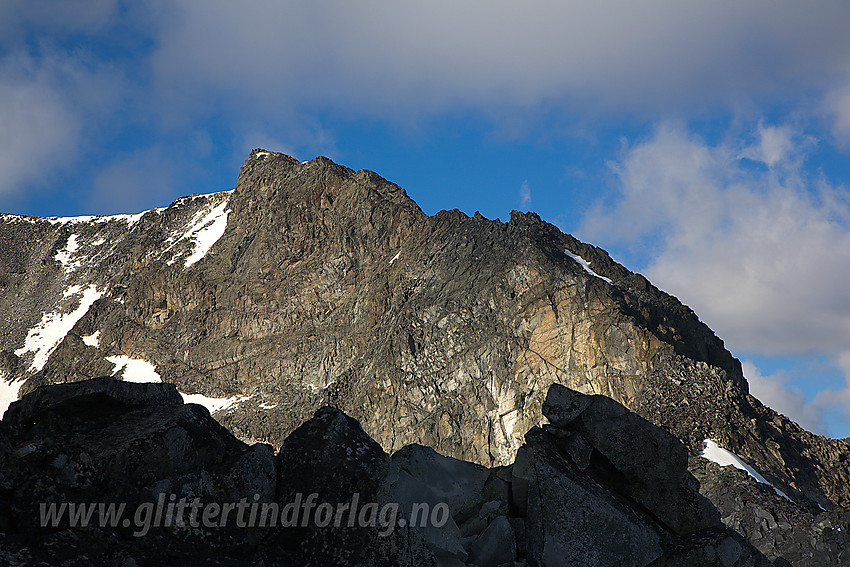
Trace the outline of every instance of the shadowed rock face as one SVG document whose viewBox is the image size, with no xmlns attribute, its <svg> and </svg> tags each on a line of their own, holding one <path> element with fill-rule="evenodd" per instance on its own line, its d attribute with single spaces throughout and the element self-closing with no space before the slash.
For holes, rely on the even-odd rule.
<svg viewBox="0 0 850 567">
<path fill-rule="evenodd" d="M 647 458 L 660 459 L 685 449 L 674 437 L 639 418 L 614 402 L 560 388 L 549 390 L 553 406 L 568 397 L 591 401 L 579 418 L 529 432 L 514 464 L 492 469 L 446 457 L 420 445 L 409 445 L 391 457 L 354 420 L 335 408 L 323 407 L 287 438 L 275 457 L 268 445 L 245 445 L 225 430 L 200 406 L 180 404 L 170 384 L 134 384 L 101 377 L 92 381 L 44 387 L 16 402 L 0 424 L 0 528 L 2 564 L 82 565 L 87 564 L 149 565 L 174 564 L 340 566 L 474 566 L 745 565 L 768 567 L 772 563 L 721 523 L 717 512 L 698 492 L 684 461 L 678 459 L 663 467 L 639 471 Z M 145 503 L 182 501 L 221 505 L 255 502 L 275 510 L 260 524 L 260 510 L 234 515 L 229 523 L 193 521 L 188 509 L 145 529 L 129 521 Z M 99 525 L 97 514 L 87 528 L 70 526 L 68 515 L 52 526 L 39 525 L 39 503 L 125 503 L 128 524 Z M 566 442 L 573 438 L 586 439 L 591 447 L 589 460 L 573 458 Z M 631 437 L 631 446 L 595 448 L 594 434 L 612 439 Z M 669 496 L 666 507 L 642 491 L 649 484 Z M 612 458 L 599 468 L 602 454 Z M 425 505 L 424 515 L 412 512 Z"/>
<path fill-rule="evenodd" d="M 68 516 L 56 527 L 41 527 L 42 504 L 125 503 L 128 522 L 141 509 L 140 520 L 150 516 L 144 507 L 160 501 L 167 506 L 170 493 L 190 501 L 229 502 L 258 493 L 263 501 L 273 501 L 276 488 L 274 453 L 268 445 L 249 446 L 235 439 L 199 405 L 184 405 L 172 384 L 130 384 L 109 377 L 42 388 L 12 404 L 0 424 L 0 529 L 4 532 L 0 564 L 96 564 L 147 565 L 161 564 L 174 555 L 218 564 L 217 549 L 250 549 L 260 532 L 226 528 L 203 531 L 181 528 L 145 530 L 143 523 L 98 530 L 99 511 L 94 512 L 89 528 L 70 529 Z"/>
<path fill-rule="evenodd" d="M 711 503 L 698 493 L 699 483 L 688 471 L 688 450 L 678 439 L 604 396 L 586 396 L 558 385 L 549 388 L 542 412 L 549 420 L 558 445 L 580 469 L 595 477 L 607 481 L 613 490 L 626 495 L 667 529 L 676 534 L 692 533 L 719 524 L 719 516 Z"/>
<path fill-rule="evenodd" d="M 577 240 L 531 214 L 513 213 L 507 224 L 449 210 L 427 217 L 401 188 L 366 170 L 356 172 L 320 157 L 304 164 L 286 155 L 255 150 L 244 162 L 234 192 L 184 198 L 167 207 L 130 218 L 100 218 L 79 222 L 0 216 L 0 372 L 3 386 L 29 392 L 44 384 L 71 382 L 114 373 L 116 355 L 147 361 L 182 392 L 241 399 L 214 417 L 239 438 L 279 445 L 321 406 L 336 407 L 359 421 L 365 432 L 389 453 L 414 442 L 487 467 L 512 463 L 529 429 L 540 424 L 543 399 L 551 384 L 611 398 L 678 438 L 694 456 L 708 437 L 742 457 L 812 517 L 850 502 L 849 442 L 816 437 L 749 397 L 739 364 L 691 310 L 612 260 L 604 251 Z M 68 312 L 76 315 L 54 349 L 36 344 Z M 586 271 L 573 255 L 587 261 L 596 275 Z M 87 310 L 80 303 L 98 296 Z"/>
</svg>

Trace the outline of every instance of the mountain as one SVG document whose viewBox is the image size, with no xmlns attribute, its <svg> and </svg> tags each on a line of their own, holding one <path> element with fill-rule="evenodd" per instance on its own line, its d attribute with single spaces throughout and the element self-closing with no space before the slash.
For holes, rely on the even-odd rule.
<svg viewBox="0 0 850 567">
<path fill-rule="evenodd" d="M 282 154 L 255 149 L 243 164 L 234 191 L 182 198 L 168 207 L 130 216 L 71 218 L 0 217 L 0 311 L 4 332 L 0 338 L 0 399 L 10 401 L 41 386 L 113 375 L 132 381 L 168 381 L 189 401 L 204 403 L 219 422 L 240 439 L 280 445 L 321 406 L 336 407 L 356 421 L 390 455 L 413 443 L 431 447 L 440 454 L 492 468 L 512 464 L 531 429 L 544 424 L 543 403 L 552 383 L 583 393 L 605 395 L 680 441 L 690 454 L 689 469 L 727 523 L 772 560 L 783 556 L 796 564 L 827 552 L 850 503 L 849 442 L 815 436 L 750 396 L 739 363 L 693 311 L 617 263 L 604 251 L 564 234 L 532 213 L 513 213 L 507 224 L 450 210 L 426 216 L 402 189 L 368 170 L 354 171 L 321 157 L 304 163 Z M 755 474 L 711 463 L 715 445 L 735 456 Z"/>
</svg>

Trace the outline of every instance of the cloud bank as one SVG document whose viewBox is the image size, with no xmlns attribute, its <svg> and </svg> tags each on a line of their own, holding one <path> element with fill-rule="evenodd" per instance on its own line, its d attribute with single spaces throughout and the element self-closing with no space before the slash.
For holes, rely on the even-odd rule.
<svg viewBox="0 0 850 567">
<path fill-rule="evenodd" d="M 76 163 L 81 147 L 92 144 L 88 125 L 109 123 L 113 137 L 119 129 L 147 128 L 151 137 L 176 139 L 173 132 L 203 130 L 203 122 L 216 121 L 216 140 L 230 136 L 228 151 L 254 146 L 246 137 L 284 140 L 285 146 L 332 154 L 334 134 L 327 122 L 366 117 L 408 127 L 439 114 L 470 112 L 512 132 L 532 114 L 555 130 L 572 120 L 657 120 L 661 115 L 744 108 L 814 96 L 837 136 L 850 137 L 846 85 L 850 83 L 850 38 L 844 22 L 850 21 L 850 4 L 837 0 L 779 5 L 770 0 L 700 2 L 675 0 L 580 2 L 494 0 L 485 4 L 442 0 L 425 3 L 257 0 L 243 4 L 220 0 L 130 4 L 107 0 L 80 1 L 10 0 L 0 6 L 0 123 L 7 134 L 0 164 L 0 196 L 40 182 L 63 162 Z M 131 100 L 122 116 L 110 114 L 111 105 L 97 100 L 122 88 Z M 64 148 L 61 158 L 37 167 L 23 159 L 34 150 Z M 85 87 L 111 78 L 114 84 L 98 89 Z M 139 152 L 158 151 L 142 143 Z M 69 81 L 67 70 L 80 77 Z"/>
<path fill-rule="evenodd" d="M 10 56 L 0 60 L 0 130 L 3 134 L 0 138 L 0 195 L 11 193 L 25 183 L 44 181 L 45 168 L 44 163 L 46 155 L 56 155 L 61 164 L 64 152 L 75 147 L 81 126 L 81 118 L 68 107 L 48 65 L 41 65 L 27 57 Z"/>
<path fill-rule="evenodd" d="M 153 65 L 161 89 L 172 99 L 187 103 L 200 92 L 215 91 L 219 97 L 268 105 L 328 106 L 374 113 L 424 111 L 467 105 L 480 108 L 570 101 L 605 111 L 664 110 L 793 92 L 829 86 L 835 75 L 850 72 L 850 41 L 845 24 L 850 18 L 850 5 L 837 1 L 779 4 L 766 0 L 701 2 L 676 0 L 588 2 L 541 1 L 522 3 L 498 0 L 484 4 L 441 0 L 426 3 L 350 2 L 256 2 L 236 4 L 222 0 L 199 3 L 186 0 L 162 18 Z"/>
</svg>

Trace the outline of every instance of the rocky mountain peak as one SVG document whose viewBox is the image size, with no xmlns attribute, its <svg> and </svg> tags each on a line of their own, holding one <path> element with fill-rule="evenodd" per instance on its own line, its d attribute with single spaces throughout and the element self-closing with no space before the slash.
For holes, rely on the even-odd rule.
<svg viewBox="0 0 850 567">
<path fill-rule="evenodd" d="M 284 262 L 309 261 L 314 253 L 322 256 L 319 262 L 330 260 L 366 265 L 397 249 L 410 233 L 414 224 L 424 222 L 425 215 L 400 187 L 387 181 L 371 171 L 362 170 L 357 172 L 321 157 L 302 163 L 284 154 L 254 150 L 242 167 L 230 205 L 232 217 L 229 223 L 239 246 L 263 246 L 263 255 L 273 255 Z M 257 269 L 266 270 L 269 265 Z"/>
<path fill-rule="evenodd" d="M 235 196 L 250 199 L 264 199 L 271 205 L 310 205 L 325 210 L 334 209 L 334 201 L 341 199 L 350 206 L 357 204 L 358 200 L 364 205 L 385 201 L 402 206 L 418 208 L 402 188 L 386 180 L 374 172 L 367 170 L 356 171 L 336 163 L 322 155 L 304 163 L 286 154 L 257 149 L 252 151 L 243 164 L 236 185 Z"/>
<path fill-rule="evenodd" d="M 129 216 L 48 219 L 0 216 L 0 311 L 5 331 L 0 338 L 0 369 L 4 396 L 10 400 L 46 384 L 76 382 L 99 376 L 174 383 L 182 395 L 205 402 L 216 419 L 241 439 L 278 445 L 321 406 L 334 406 L 358 421 L 366 433 L 390 454 L 416 442 L 448 455 L 490 467 L 512 463 L 529 430 L 540 425 L 545 394 L 555 383 L 586 395 L 604 395 L 678 438 L 695 458 L 708 438 L 735 454 L 808 513 L 850 503 L 849 442 L 815 437 L 749 396 L 740 364 L 692 310 L 612 259 L 605 251 L 564 233 L 535 214 L 514 212 L 507 223 L 453 210 L 426 216 L 402 188 L 367 170 L 355 171 L 321 157 L 304 163 L 284 154 L 257 149 L 244 161 L 234 191 L 185 197 L 167 207 Z"/>
</svg>

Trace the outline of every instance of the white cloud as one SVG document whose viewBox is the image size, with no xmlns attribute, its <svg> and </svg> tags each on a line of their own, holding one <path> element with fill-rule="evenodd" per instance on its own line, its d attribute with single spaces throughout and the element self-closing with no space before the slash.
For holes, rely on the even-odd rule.
<svg viewBox="0 0 850 567">
<path fill-rule="evenodd" d="M 850 82 L 833 87 L 824 97 L 824 109 L 827 115 L 829 115 L 832 121 L 832 132 L 834 137 L 843 145 L 850 145 Z"/>
<path fill-rule="evenodd" d="M 0 58 L 0 142 L 0 199 L 15 194 L 24 187 L 44 185 L 65 167 L 73 163 L 85 150 L 87 137 L 93 133 L 123 94 L 123 82 L 118 72 L 109 67 L 93 64 L 80 54 L 70 55 L 56 50 L 40 50 L 37 54 L 21 51 L 13 51 Z"/>
<path fill-rule="evenodd" d="M 739 157 L 743 152 L 730 142 L 711 146 L 679 126 L 661 125 L 651 139 L 627 149 L 621 160 L 613 165 L 620 184 L 613 204 L 599 205 L 585 217 L 581 235 L 608 247 L 626 243 L 651 249 L 644 271 L 654 283 L 687 303 L 736 351 L 770 354 L 824 354 L 835 356 L 850 344 L 850 298 L 845 289 L 850 276 L 850 207 L 846 190 L 833 188 L 822 181 L 810 180 L 801 168 L 787 166 L 803 159 L 784 145 L 782 152 L 761 149 L 775 161 L 772 169 L 763 171 L 747 166 Z M 764 148 L 763 128 L 755 145 Z"/>
<path fill-rule="evenodd" d="M 532 198 L 531 195 L 531 191 L 527 180 L 524 180 L 520 188 L 520 204 L 522 209 L 528 210 L 531 205 Z"/>
<path fill-rule="evenodd" d="M 803 392 L 789 383 L 791 378 L 787 373 L 782 371 L 769 375 L 763 375 L 757 366 L 752 361 L 743 361 L 742 366 L 744 374 L 749 384 L 750 393 L 768 406 L 792 419 L 807 430 L 824 435 L 828 433 L 824 418 L 824 404 L 820 401 L 808 402 Z"/>
<path fill-rule="evenodd" d="M 773 167 L 786 161 L 794 152 L 800 150 L 795 148 L 795 142 L 792 138 L 794 133 L 789 126 L 765 126 L 759 123 L 758 130 L 758 143 L 746 148 L 741 154 L 742 157 L 761 162 L 769 167 Z"/>
<path fill-rule="evenodd" d="M 779 5 L 767 0 L 700 2 L 665 0 L 637 3 L 624 0 L 603 3 L 544 0 L 528 4 L 499 0 L 483 4 L 437 0 L 428 3 L 330 2 L 323 3 L 262 1 L 238 4 L 221 0 L 200 3 L 184 0 L 174 13 L 162 12 L 154 68 L 162 93 L 171 100 L 181 100 L 187 110 L 198 103 L 197 95 L 216 89 L 219 101 L 231 95 L 233 104 L 269 113 L 296 106 L 403 114 L 470 105 L 479 108 L 534 104 L 563 98 L 610 110 L 665 110 L 753 96 L 783 97 L 802 88 L 826 88 L 837 69 L 844 69 L 850 59 L 850 40 L 844 24 L 850 19 L 850 5 L 839 2 Z"/>
<path fill-rule="evenodd" d="M 0 138 L 0 195 L 13 191 L 26 181 L 44 181 L 46 172 L 57 165 L 66 163 L 68 156 L 73 154 L 81 126 L 79 117 L 69 108 L 51 76 L 51 72 L 28 58 L 22 57 L 8 57 L 0 61 L 0 130 L 3 134 Z"/>
</svg>

